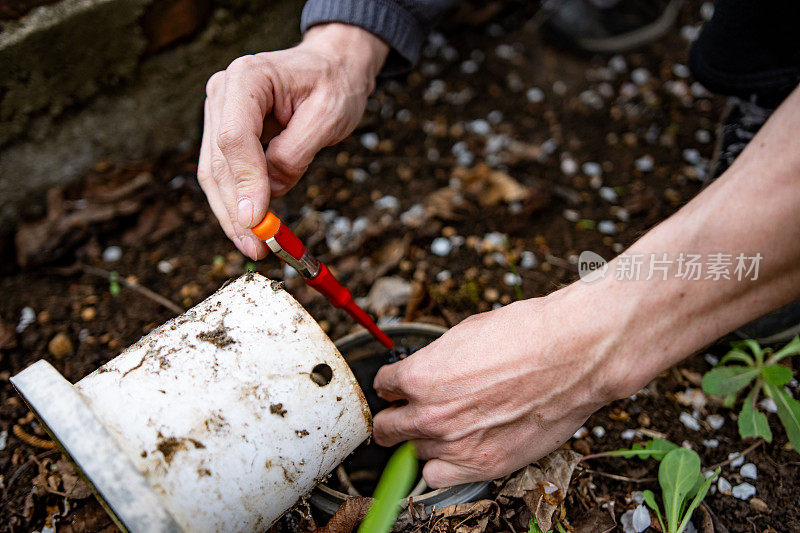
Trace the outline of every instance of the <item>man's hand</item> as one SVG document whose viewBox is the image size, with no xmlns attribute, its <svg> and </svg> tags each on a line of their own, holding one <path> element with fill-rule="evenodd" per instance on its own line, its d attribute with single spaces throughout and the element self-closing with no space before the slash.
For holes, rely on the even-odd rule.
<svg viewBox="0 0 800 533">
<path fill-rule="evenodd" d="M 374 437 L 378 444 L 388 446 L 406 440 L 415 440 L 421 459 L 429 459 L 422 472 L 429 487 L 440 487 L 503 476 L 543 456 L 568 439 L 593 411 L 624 392 L 611 384 L 617 373 L 602 341 L 598 342 L 603 333 L 585 327 L 579 332 L 576 325 L 591 319 L 591 311 L 560 291 L 547 297 L 518 302 L 497 310 L 469 317 L 432 344 L 400 362 L 381 368 L 373 384 L 379 395 L 389 401 L 408 401 L 405 405 L 389 407 L 374 418 Z"/>
<path fill-rule="evenodd" d="M 374 86 L 374 80 L 388 52 L 388 46 L 372 34 L 354 26 L 333 23 L 312 27 L 299 45 L 291 49 L 242 57 L 234 61 L 226 70 L 214 74 L 208 82 L 203 136 L 197 177 L 213 211 L 226 234 L 243 253 L 256 260 L 266 255 L 266 246 L 256 239 L 249 229 L 259 223 L 267 213 L 270 198 L 281 196 L 297 183 L 318 151 L 343 139 L 353 130 L 362 116 L 366 101 Z"/>
</svg>

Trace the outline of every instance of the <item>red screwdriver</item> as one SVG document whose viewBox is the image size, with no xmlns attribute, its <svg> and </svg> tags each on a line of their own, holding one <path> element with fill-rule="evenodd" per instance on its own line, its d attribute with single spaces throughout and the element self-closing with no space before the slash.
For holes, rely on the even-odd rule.
<svg viewBox="0 0 800 533">
<path fill-rule="evenodd" d="M 326 265 L 310 255 L 298 237 L 272 212 L 268 212 L 265 218 L 251 230 L 259 239 L 265 242 L 276 255 L 300 274 L 307 284 L 323 295 L 337 308 L 342 308 L 360 324 L 365 328 L 384 346 L 388 349 L 393 348 L 394 343 L 377 325 L 367 313 L 359 306 L 355 302 L 350 292 L 338 282 Z"/>
</svg>

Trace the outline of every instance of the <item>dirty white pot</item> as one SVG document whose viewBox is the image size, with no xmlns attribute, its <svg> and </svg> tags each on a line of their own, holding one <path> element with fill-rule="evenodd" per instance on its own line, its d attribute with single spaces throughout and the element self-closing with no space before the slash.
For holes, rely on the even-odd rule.
<svg viewBox="0 0 800 533">
<path fill-rule="evenodd" d="M 132 531 L 264 531 L 371 434 L 371 417 L 364 396 L 347 364 L 327 336 L 301 306 L 275 282 L 256 274 L 248 274 L 234 281 L 192 309 L 156 329 L 108 363 L 73 386 L 43 359 L 10 380 L 88 479 L 100 499 L 122 527 Z"/>
</svg>

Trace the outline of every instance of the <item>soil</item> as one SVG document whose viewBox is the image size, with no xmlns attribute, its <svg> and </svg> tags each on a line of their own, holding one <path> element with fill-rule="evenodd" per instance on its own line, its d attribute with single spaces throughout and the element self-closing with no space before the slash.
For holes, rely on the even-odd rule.
<svg viewBox="0 0 800 533">
<path fill-rule="evenodd" d="M 693 82 L 682 78 L 689 43 L 678 29 L 645 49 L 624 55 L 625 72 L 609 75 L 608 57 L 583 57 L 555 47 L 527 24 L 536 13 L 535 3 L 509 2 L 487 3 L 491 9 L 463 10 L 449 18 L 442 32 L 452 47 L 448 58 L 426 56 L 415 72 L 380 84 L 357 131 L 337 146 L 323 150 L 299 185 L 272 206 L 357 297 L 366 296 L 376 276 L 397 276 L 413 283 L 409 302 L 387 307 L 379 315 L 449 326 L 474 313 L 524 297 L 542 296 L 576 279 L 574 256 L 591 249 L 608 259 L 693 197 L 701 189 L 697 168 L 684 162 L 686 148 L 709 160 L 723 100 L 700 93 L 674 96 Z M 251 265 L 225 240 L 195 180 L 196 147 L 149 162 L 100 161 L 84 180 L 50 196 L 50 206 L 81 214 L 96 207 L 95 198 L 116 206 L 59 233 L 47 232 L 41 244 L 30 237 L 19 245 L 33 251 L 22 268 L 8 256 L 0 284 L 0 430 L 8 439 L 0 454 L 2 502 L 0 531 L 29 531 L 57 524 L 59 531 L 107 531 L 114 528 L 94 499 L 65 499 L 52 469 L 59 452 L 40 447 L 48 439 L 7 379 L 41 357 L 51 362 L 66 378 L 75 383 L 176 313 L 146 294 L 115 285 L 96 271 L 111 272 L 187 308 L 214 292 L 223 282 L 252 268 L 274 279 L 284 279 L 284 271 L 275 256 Z M 565 445 L 587 454 L 631 445 L 620 436 L 624 430 L 642 428 L 695 448 L 705 465 L 717 464 L 752 444 L 738 438 L 734 413 L 710 401 L 700 414 L 720 413 L 726 420 L 722 428 L 693 431 L 680 423 L 679 395 L 711 366 L 700 354 L 654 380 L 642 393 L 603 408 L 587 421 L 586 428 L 603 427 L 604 437 L 590 433 Z M 755 449 L 746 458 L 758 467 L 757 496 L 768 509 L 715 492 L 705 502 L 717 532 L 800 531 L 800 454 L 790 449 L 774 415 L 769 415 L 776 439 Z M 653 478 L 657 465 L 637 460 L 597 459 L 581 466 L 566 497 L 567 520 L 609 502 L 617 519 L 632 506 L 631 492 L 657 485 L 608 477 Z M 453 196 L 453 174 L 494 187 L 486 169 L 464 176 L 452 147 L 462 141 L 477 163 L 488 161 L 526 188 L 523 200 L 487 202 L 488 193 L 464 191 L 462 203 L 440 201 Z M 286 286 L 335 340 L 354 329 L 352 321 L 294 278 L 286 277 Z M 368 217 L 368 228 L 335 250 L 316 227 L 303 206 L 349 218 Z M 522 153 L 493 161 L 488 138 L 470 121 L 487 118 L 492 131 L 526 143 Z M 619 197 L 616 205 L 601 197 L 581 163 L 600 163 L 603 183 Z M 493 231 L 508 235 L 503 254 L 478 252 L 473 244 Z M 434 216 L 418 225 L 403 222 L 398 214 L 427 201 Z M 433 239 L 456 235 L 467 240 L 444 257 L 431 253 Z M 701 23 L 699 2 L 685 2 L 678 28 Z M 524 509 L 503 509 L 517 532 L 527 527 Z M 399 200 L 400 212 L 382 212 L 373 204 L 388 194 Z M 14 331 L 26 306 L 33 309 L 37 318 L 21 332 Z M 642 87 L 630 83 L 631 71 L 639 67 L 651 74 Z M 305 522 L 292 513 L 277 529 L 301 529 Z M 603 235 L 596 229 L 600 220 L 614 221 L 615 235 Z M 364 133 L 375 133 L 381 141 L 375 151 L 365 147 Z M 25 223 L 36 224 L 45 214 L 33 204 Z M 533 252 L 537 265 L 522 269 L 521 251 Z M 542 89 L 543 101 L 530 102 L 525 92 L 533 86 Z M 735 485 L 744 480 L 728 465 L 722 474 Z M 447 94 L 434 100 L 435 79 L 445 81 Z M 463 73 L 465 59 L 477 62 L 478 74 Z M 517 264 L 521 286 L 505 284 Z M 637 159 L 652 157 L 652 170 L 637 168 Z M 146 187 L 124 187 L 145 175 Z M 119 245 L 121 259 L 103 253 Z M 701 444 L 712 437 L 720 442 L 715 449 Z M 112 194 L 125 189 L 125 205 Z M 577 162 L 577 172 L 571 174 L 567 161 Z M 709 349 L 719 355 L 726 347 L 720 344 Z"/>
</svg>

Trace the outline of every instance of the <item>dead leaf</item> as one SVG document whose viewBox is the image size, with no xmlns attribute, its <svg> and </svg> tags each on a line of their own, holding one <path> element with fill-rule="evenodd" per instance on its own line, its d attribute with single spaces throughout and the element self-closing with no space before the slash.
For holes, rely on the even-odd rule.
<svg viewBox="0 0 800 533">
<path fill-rule="evenodd" d="M 62 457 L 56 464 L 57 469 L 60 475 L 64 493 L 67 498 L 76 499 L 84 499 L 92 496 L 92 491 L 88 484 L 84 481 L 76 471 L 74 465 L 68 460 Z"/>
<path fill-rule="evenodd" d="M 459 167 L 454 170 L 453 175 L 461 180 L 463 190 L 475 196 L 480 204 L 485 207 L 497 205 L 501 202 L 508 203 L 526 200 L 530 193 L 530 189 L 524 186 L 503 171 L 493 170 L 486 164 L 479 164 L 471 169 Z"/>
<path fill-rule="evenodd" d="M 612 513 L 605 510 L 599 506 L 592 508 L 584 515 L 576 521 L 572 523 L 573 526 L 572 533 L 607 533 L 616 529 L 616 522 Z"/>
<path fill-rule="evenodd" d="M 183 220 L 177 208 L 159 204 L 146 207 L 139 216 L 136 225 L 124 233 L 122 239 L 123 245 L 132 246 L 141 243 L 153 243 L 160 240 L 182 226 Z"/>
<path fill-rule="evenodd" d="M 553 513 L 566 495 L 572 475 L 582 455 L 570 450 L 560 449 L 528 466 L 508 482 L 497 497 L 498 501 L 502 504 L 507 504 L 513 499 L 522 499 L 536 518 L 539 525 L 543 531 L 548 531 L 551 527 Z"/>
<path fill-rule="evenodd" d="M 373 499 L 369 497 L 348 497 L 342 505 L 338 509 L 325 526 L 317 530 L 318 533 L 349 533 L 354 529 L 357 524 L 363 520 L 372 503 Z"/>
<path fill-rule="evenodd" d="M 412 227 L 420 227 L 430 218 L 438 218 L 442 220 L 458 220 L 464 218 L 464 214 L 459 214 L 458 211 L 470 207 L 459 191 L 451 187 L 443 187 L 428 195 L 425 201 L 425 216 L 421 217 L 412 224 L 407 224 Z"/>
<path fill-rule="evenodd" d="M 373 261 L 377 262 L 377 266 L 373 269 L 373 280 L 384 276 L 391 270 L 398 265 L 407 253 L 413 236 L 408 232 L 404 237 L 395 239 L 382 246 L 372 257 Z"/>
<path fill-rule="evenodd" d="M 494 522 L 498 519 L 500 510 L 497 502 L 490 500 L 481 500 L 474 502 L 454 505 L 437 510 L 433 513 L 434 531 L 456 531 L 466 533 L 484 533 L 490 521 Z"/>
<path fill-rule="evenodd" d="M 0 350 L 16 348 L 17 344 L 16 331 L 14 326 L 6 322 L 0 318 Z"/>
</svg>

